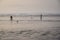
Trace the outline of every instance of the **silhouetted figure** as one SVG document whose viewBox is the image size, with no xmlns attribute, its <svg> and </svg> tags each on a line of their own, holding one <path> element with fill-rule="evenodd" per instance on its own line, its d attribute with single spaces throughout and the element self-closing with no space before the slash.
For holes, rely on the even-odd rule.
<svg viewBox="0 0 60 40">
<path fill-rule="evenodd" d="M 17 25 L 19 21 L 17 19 L 16 23 L 17 21 Z"/>
<path fill-rule="evenodd" d="M 11 15 L 10 18 L 11 22 L 13 19 L 13 17 Z"/>
<path fill-rule="evenodd" d="M 42 21 L 42 13 L 40 16 L 40 20 Z"/>
</svg>

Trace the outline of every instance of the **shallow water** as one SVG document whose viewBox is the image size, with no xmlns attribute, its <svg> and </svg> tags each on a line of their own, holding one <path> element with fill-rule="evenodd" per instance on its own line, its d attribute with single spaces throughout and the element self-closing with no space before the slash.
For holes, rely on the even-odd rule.
<svg viewBox="0 0 60 40">
<path fill-rule="evenodd" d="M 49 20 L 46 20 L 47 18 L 45 19 L 43 18 L 44 20 L 43 21 L 40 21 L 40 19 L 39 18 L 37 19 L 36 20 L 34 19 L 27 18 L 25 21 L 24 20 L 21 20 L 17 22 L 16 20 L 18 19 L 16 19 L 16 20 L 14 19 L 15 21 L 13 21 L 11 22 L 11 21 L 9 21 L 9 18 L 4 20 L 4 21 L 1 20 L 0 22 L 0 40 L 60 40 L 60 21 L 57 21 L 59 18 L 56 21 L 54 21 L 56 18 L 54 18 L 54 20 L 53 20 L 53 18 L 51 20 L 49 19 Z M 26 21 L 27 19 L 30 19 L 30 20 L 35 20 L 35 21 Z M 38 21 L 39 20 L 39 21 Z M 52 20 L 53 20 L 53 21 Z"/>
</svg>

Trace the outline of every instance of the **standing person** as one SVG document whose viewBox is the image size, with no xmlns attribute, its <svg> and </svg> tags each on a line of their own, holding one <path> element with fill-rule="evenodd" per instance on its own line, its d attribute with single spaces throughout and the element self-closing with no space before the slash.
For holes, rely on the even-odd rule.
<svg viewBox="0 0 60 40">
<path fill-rule="evenodd" d="M 40 20 L 42 21 L 42 13 L 40 16 Z"/>
<path fill-rule="evenodd" d="M 13 17 L 11 15 L 10 18 L 11 22 L 13 19 Z"/>
<path fill-rule="evenodd" d="M 19 21 L 17 19 L 16 23 L 17 21 L 17 25 Z"/>
</svg>

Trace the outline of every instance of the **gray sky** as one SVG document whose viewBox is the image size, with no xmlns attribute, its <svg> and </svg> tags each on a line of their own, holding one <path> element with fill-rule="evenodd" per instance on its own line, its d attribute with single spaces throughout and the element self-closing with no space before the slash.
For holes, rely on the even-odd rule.
<svg viewBox="0 0 60 40">
<path fill-rule="evenodd" d="M 4 14 L 9 13 L 7 14 L 12 13 L 14 14 L 15 13 L 27 13 L 31 14 L 36 13 L 59 13 L 60 9 L 59 5 L 60 7 L 60 0 L 0 0 L 0 14 L 3 13 Z"/>
</svg>

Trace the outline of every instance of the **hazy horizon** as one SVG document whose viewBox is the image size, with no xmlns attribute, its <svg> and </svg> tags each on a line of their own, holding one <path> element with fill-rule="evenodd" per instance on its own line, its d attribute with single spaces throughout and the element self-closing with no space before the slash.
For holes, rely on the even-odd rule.
<svg viewBox="0 0 60 40">
<path fill-rule="evenodd" d="M 45 14 L 60 14 L 60 0 L 0 0 L 0 14 L 20 14 L 18 13 L 23 14 L 40 14 L 38 13 L 42 14 L 40 13 Z"/>
</svg>

